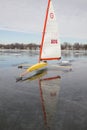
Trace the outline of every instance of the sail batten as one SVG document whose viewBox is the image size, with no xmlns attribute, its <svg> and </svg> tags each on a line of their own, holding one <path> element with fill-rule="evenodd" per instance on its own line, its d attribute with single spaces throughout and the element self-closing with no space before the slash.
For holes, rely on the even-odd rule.
<svg viewBox="0 0 87 130">
<path fill-rule="evenodd" d="M 51 0 L 48 0 L 48 4 L 46 13 L 46 17 L 45 19 L 43 32 L 41 45 L 40 52 L 40 59 L 38 60 L 59 60 L 61 57 L 61 51 L 60 42 L 58 36 L 58 28 L 56 18 L 53 7 L 52 2 Z"/>
</svg>

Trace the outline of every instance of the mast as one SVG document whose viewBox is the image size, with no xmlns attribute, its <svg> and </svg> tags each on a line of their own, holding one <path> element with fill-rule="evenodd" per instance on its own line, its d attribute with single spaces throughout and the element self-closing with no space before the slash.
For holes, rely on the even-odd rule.
<svg viewBox="0 0 87 130">
<path fill-rule="evenodd" d="M 49 9 L 50 5 L 50 1 L 52 0 L 48 0 L 48 5 L 47 6 L 45 19 L 44 24 L 43 32 L 42 33 L 42 37 L 40 49 L 39 61 L 40 63 L 41 58 L 42 46 L 43 46 L 45 33 L 46 27 L 48 16 Z"/>
</svg>

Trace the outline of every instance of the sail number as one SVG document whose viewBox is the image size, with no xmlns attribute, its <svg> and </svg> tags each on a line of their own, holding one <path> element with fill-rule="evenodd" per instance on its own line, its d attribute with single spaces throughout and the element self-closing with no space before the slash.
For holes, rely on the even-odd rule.
<svg viewBox="0 0 87 130">
<path fill-rule="evenodd" d="M 50 13 L 50 18 L 53 19 L 54 18 L 54 14 L 52 13 Z"/>
<path fill-rule="evenodd" d="M 53 39 L 51 40 L 51 44 L 57 44 L 59 42 L 57 40 Z"/>
</svg>

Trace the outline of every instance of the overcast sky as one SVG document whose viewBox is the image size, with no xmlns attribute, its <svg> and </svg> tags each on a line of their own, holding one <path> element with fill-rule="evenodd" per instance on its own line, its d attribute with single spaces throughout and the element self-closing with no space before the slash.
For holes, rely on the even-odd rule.
<svg viewBox="0 0 87 130">
<path fill-rule="evenodd" d="M 0 0 L 0 29 L 9 30 L 20 31 L 27 32 L 33 34 L 33 33 L 37 33 L 41 34 L 42 32 L 44 20 L 45 14 L 46 9 L 48 0 Z M 52 0 L 57 19 L 59 32 L 59 36 L 62 38 L 69 39 L 85 39 L 83 40 L 87 41 L 87 4 L 87 0 Z"/>
</svg>

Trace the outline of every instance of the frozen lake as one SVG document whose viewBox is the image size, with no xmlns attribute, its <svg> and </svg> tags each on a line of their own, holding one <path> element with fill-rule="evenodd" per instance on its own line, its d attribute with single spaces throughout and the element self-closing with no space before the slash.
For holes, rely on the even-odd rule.
<svg viewBox="0 0 87 130">
<path fill-rule="evenodd" d="M 87 52 L 83 53 L 83 52 L 78 53 L 78 51 L 73 53 L 69 52 L 64 53 L 63 51 L 62 54 L 62 59 L 64 60 L 68 60 L 70 61 L 72 65 L 72 69 L 67 68 L 58 68 L 55 66 L 53 66 L 47 69 L 43 70 L 39 73 L 30 78 L 26 77 L 23 81 L 16 82 L 16 77 L 18 77 L 21 72 L 25 70 L 16 68 L 19 64 L 26 63 L 32 64 L 37 63 L 38 59 L 38 53 L 36 52 L 24 52 L 26 51 L 19 53 L 10 52 L 12 53 L 4 52 L 0 52 L 0 130 L 87 130 Z M 57 64 L 58 60 L 56 63 Z"/>
</svg>

